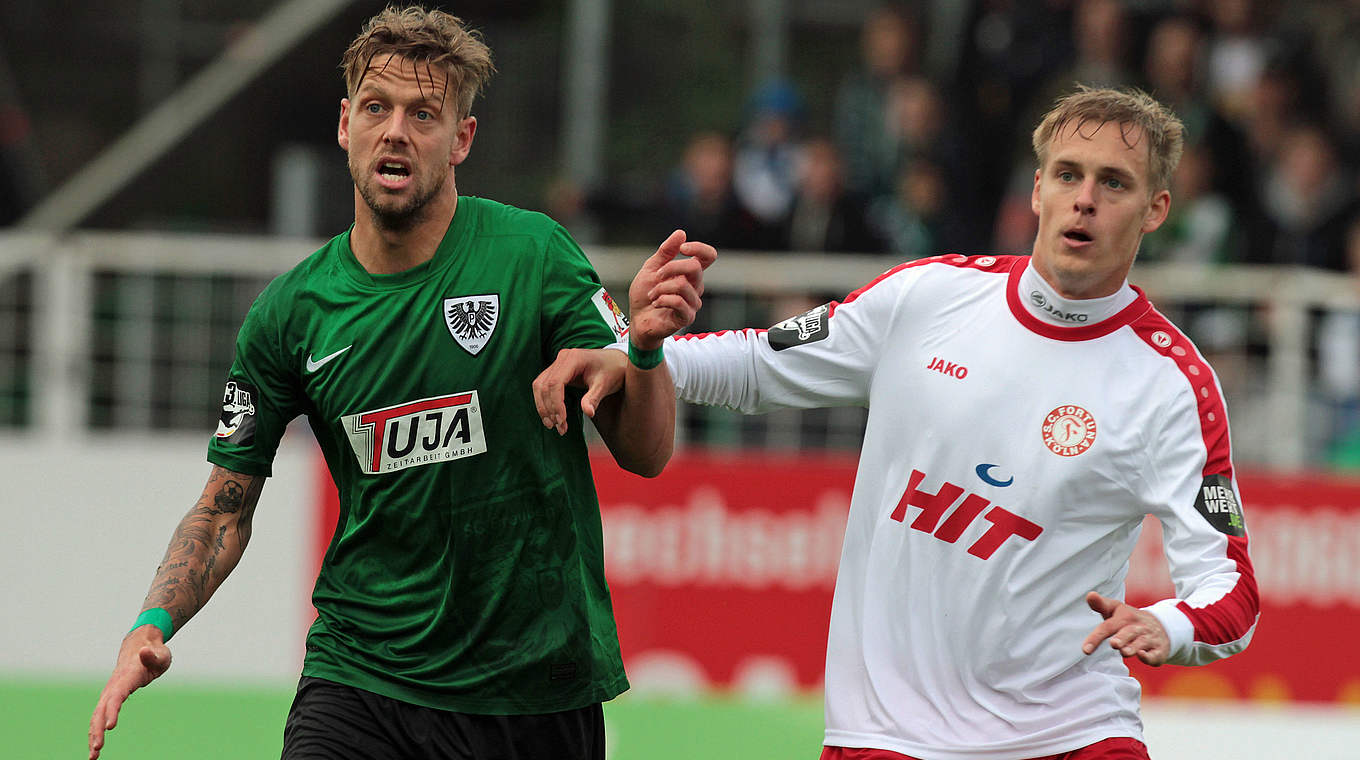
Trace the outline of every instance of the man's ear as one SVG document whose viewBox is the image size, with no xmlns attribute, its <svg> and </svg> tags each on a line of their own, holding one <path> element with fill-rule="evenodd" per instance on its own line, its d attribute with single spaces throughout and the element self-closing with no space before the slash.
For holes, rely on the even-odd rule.
<svg viewBox="0 0 1360 760">
<path fill-rule="evenodd" d="M 469 116 L 460 121 L 456 129 L 455 139 L 451 148 L 449 159 L 449 166 L 456 166 L 465 161 L 470 152 L 477 126 L 477 121 L 475 117 Z"/>
<path fill-rule="evenodd" d="M 337 134 L 337 142 L 342 149 L 348 152 L 350 143 L 349 134 L 349 110 L 350 102 L 348 98 L 342 98 Z"/>
<path fill-rule="evenodd" d="M 1171 198 L 1168 190 L 1160 190 L 1153 196 L 1148 213 L 1141 228 L 1143 234 L 1151 233 L 1160 227 L 1166 219 L 1169 213 Z"/>
<path fill-rule="evenodd" d="M 1040 180 L 1041 172 L 1037 168 L 1034 175 L 1034 181 L 1031 199 L 1031 206 L 1033 213 L 1037 216 L 1040 212 Z"/>
</svg>

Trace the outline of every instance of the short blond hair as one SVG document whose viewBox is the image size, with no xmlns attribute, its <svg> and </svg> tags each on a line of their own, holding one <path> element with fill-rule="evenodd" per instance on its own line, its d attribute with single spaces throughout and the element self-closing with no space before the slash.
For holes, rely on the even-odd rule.
<svg viewBox="0 0 1360 760">
<path fill-rule="evenodd" d="M 495 71 L 490 50 L 477 31 L 468 29 L 460 18 L 439 10 L 427 10 L 418 6 L 397 7 L 390 5 L 368 20 L 342 56 L 341 67 L 349 96 L 354 97 L 375 56 L 386 54 L 401 56 L 413 62 L 442 68 L 449 76 L 445 96 L 452 94 L 460 119 L 469 115 L 472 103 Z"/>
<path fill-rule="evenodd" d="M 1059 99 L 1034 130 L 1032 137 L 1032 145 L 1041 169 L 1046 160 L 1049 146 L 1065 126 L 1073 123 L 1078 130 L 1089 121 L 1099 125 L 1112 122 L 1120 125 L 1127 145 L 1129 131 L 1135 127 L 1140 128 L 1147 143 L 1150 193 L 1169 189 L 1172 176 L 1182 154 L 1184 145 L 1184 127 L 1180 119 L 1168 108 L 1146 93 L 1136 88 L 1122 89 L 1096 88 L 1079 85 L 1077 90 Z"/>
</svg>

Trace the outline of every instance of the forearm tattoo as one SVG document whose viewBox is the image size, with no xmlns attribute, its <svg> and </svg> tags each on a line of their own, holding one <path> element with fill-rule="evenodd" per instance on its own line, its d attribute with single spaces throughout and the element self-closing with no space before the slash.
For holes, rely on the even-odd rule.
<svg viewBox="0 0 1360 760">
<path fill-rule="evenodd" d="M 199 610 L 235 565 L 249 540 L 253 513 L 265 478 L 247 478 L 215 467 L 201 498 L 180 522 L 172 538 L 144 603 L 144 607 L 161 607 L 169 611 L 176 630 Z"/>
</svg>

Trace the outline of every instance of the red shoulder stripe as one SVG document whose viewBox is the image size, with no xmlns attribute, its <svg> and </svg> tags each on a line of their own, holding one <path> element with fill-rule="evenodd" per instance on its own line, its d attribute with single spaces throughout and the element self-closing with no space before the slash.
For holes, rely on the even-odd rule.
<svg viewBox="0 0 1360 760">
<path fill-rule="evenodd" d="M 1202 438 L 1207 453 L 1202 472 L 1204 477 L 1217 474 L 1234 478 L 1230 439 L 1225 407 L 1218 385 L 1208 364 L 1189 339 L 1164 316 L 1154 309 L 1150 309 L 1130 326 L 1136 334 L 1153 349 L 1173 360 L 1195 393 Z M 1177 607 L 1193 622 L 1195 642 L 1220 645 L 1241 639 L 1255 622 L 1259 609 L 1259 593 L 1248 551 L 1248 537 L 1228 536 L 1226 554 L 1235 564 L 1240 577 L 1235 587 L 1214 603 L 1197 609 L 1182 601 Z"/>
</svg>

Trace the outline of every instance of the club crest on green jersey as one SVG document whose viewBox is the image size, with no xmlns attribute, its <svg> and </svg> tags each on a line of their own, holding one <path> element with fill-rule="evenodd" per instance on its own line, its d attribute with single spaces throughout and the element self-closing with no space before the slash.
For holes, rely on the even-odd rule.
<svg viewBox="0 0 1360 760">
<path fill-rule="evenodd" d="M 455 341 L 472 355 L 476 356 L 487 344 L 497 325 L 499 309 L 499 297 L 495 293 L 471 296 L 444 298 L 442 306 L 442 313 L 445 324 Z"/>
</svg>

